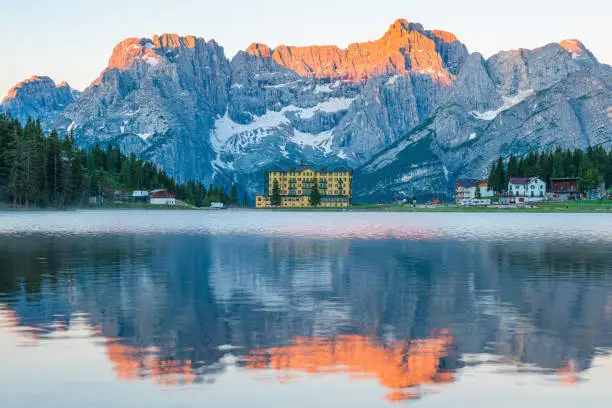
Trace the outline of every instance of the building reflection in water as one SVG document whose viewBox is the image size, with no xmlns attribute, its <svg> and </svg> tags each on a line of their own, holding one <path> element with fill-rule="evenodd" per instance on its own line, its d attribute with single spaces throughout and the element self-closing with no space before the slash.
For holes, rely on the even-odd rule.
<svg viewBox="0 0 612 408">
<path fill-rule="evenodd" d="M 29 346 L 61 336 L 68 339 L 75 324 L 88 326 L 87 333 L 105 354 L 118 380 L 148 379 L 162 386 L 190 386 L 213 382 L 231 368 L 284 381 L 300 376 L 339 374 L 375 382 L 386 389 L 386 399 L 394 401 L 421 397 L 424 387 L 453 382 L 459 369 L 487 360 L 517 366 L 517 371 L 531 366 L 567 385 L 577 385 L 597 354 L 612 350 L 612 254 L 602 245 L 533 241 L 490 242 L 480 241 L 316 240 L 237 236 L 130 236 L 110 237 L 0 237 L 0 329 L 18 332 Z"/>
</svg>

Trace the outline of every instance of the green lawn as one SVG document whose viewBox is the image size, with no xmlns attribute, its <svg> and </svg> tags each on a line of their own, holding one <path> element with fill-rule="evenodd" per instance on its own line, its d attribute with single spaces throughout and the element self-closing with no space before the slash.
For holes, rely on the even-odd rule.
<svg viewBox="0 0 612 408">
<path fill-rule="evenodd" d="M 458 207 L 453 205 L 425 208 L 397 205 L 354 205 L 351 209 L 357 211 L 382 211 L 405 212 L 466 212 L 470 213 L 487 212 L 522 212 L 545 213 L 555 213 L 559 212 L 574 213 L 586 212 L 599 213 L 612 213 L 612 200 L 583 200 L 581 201 L 553 202 L 536 203 L 533 207 L 517 208 L 472 207 Z"/>
</svg>

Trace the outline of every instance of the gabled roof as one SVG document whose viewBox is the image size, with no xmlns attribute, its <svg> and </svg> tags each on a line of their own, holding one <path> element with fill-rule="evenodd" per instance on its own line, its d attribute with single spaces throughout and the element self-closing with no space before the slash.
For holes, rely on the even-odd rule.
<svg viewBox="0 0 612 408">
<path fill-rule="evenodd" d="M 456 187 L 472 187 L 479 183 L 480 181 L 476 179 L 458 179 L 456 183 Z"/>
<path fill-rule="evenodd" d="M 300 165 L 292 165 L 288 166 L 276 166 L 269 169 L 268 172 L 295 172 L 300 173 L 304 171 L 309 170 L 316 172 L 350 172 L 351 170 L 343 166 L 333 167 L 325 167 L 325 166 L 318 168 L 316 166 Z"/>
<path fill-rule="evenodd" d="M 528 178 L 510 178 L 509 181 L 509 183 L 516 185 L 525 185 L 529 183 L 530 179 Z"/>
<path fill-rule="evenodd" d="M 551 182 L 564 182 L 562 181 L 569 182 L 578 182 L 578 178 L 551 178 Z"/>
</svg>

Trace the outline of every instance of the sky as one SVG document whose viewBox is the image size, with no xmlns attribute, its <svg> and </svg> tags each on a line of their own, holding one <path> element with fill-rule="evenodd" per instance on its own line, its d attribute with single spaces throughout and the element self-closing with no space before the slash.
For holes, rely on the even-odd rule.
<svg viewBox="0 0 612 408">
<path fill-rule="evenodd" d="M 0 0 L 2 51 L 0 62 L 0 94 L 4 95 L 16 83 L 33 75 L 48 75 L 57 82 L 68 81 L 71 86 L 82 90 L 92 82 L 105 67 L 114 46 L 123 39 L 130 37 L 147 37 L 163 33 L 192 34 L 209 40 L 213 38 L 225 48 L 226 55 L 230 57 L 253 42 L 261 42 L 273 47 L 279 45 L 316 45 L 333 44 L 344 47 L 351 43 L 378 39 L 395 19 L 402 18 L 423 24 L 426 29 L 440 29 L 452 32 L 473 52 L 481 52 L 486 58 L 501 50 L 536 47 L 570 38 L 579 38 L 601 62 L 612 64 L 612 2 L 608 0 L 520 0 L 504 1 L 470 0 L 299 0 L 183 0 L 179 1 L 155 0 Z"/>
</svg>

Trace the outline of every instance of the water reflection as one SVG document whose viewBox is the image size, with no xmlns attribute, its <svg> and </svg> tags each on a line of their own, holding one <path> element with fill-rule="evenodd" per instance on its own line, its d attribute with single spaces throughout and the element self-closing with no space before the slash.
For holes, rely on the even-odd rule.
<svg viewBox="0 0 612 408">
<path fill-rule="evenodd" d="M 28 237 L 0 236 L 0 330 L 18 333 L 25 347 L 60 338 L 87 337 L 105 355 L 118 380 L 150 380 L 165 387 L 213 384 L 236 370 L 276 381 L 307 381 L 310 375 L 344 374 L 347 378 L 371 381 L 383 387 L 379 397 L 392 401 L 421 398 L 427 387 L 451 383 L 464 368 L 493 363 L 504 369 L 515 367 L 517 373 L 530 371 L 557 379 L 560 384 L 577 385 L 598 355 L 607 354 L 612 346 L 612 255 L 607 247 L 578 239 L 565 243 L 536 240 L 485 241 L 429 240 L 424 241 L 285 238 L 235 235 L 108 235 L 103 237 L 42 234 Z"/>
<path fill-rule="evenodd" d="M 372 337 L 349 335 L 326 338 L 297 338 L 292 341 L 290 346 L 272 348 L 263 350 L 255 350 L 249 353 L 245 367 L 254 370 L 270 369 L 281 372 L 276 378 L 280 381 L 290 380 L 293 372 L 302 372 L 314 374 L 347 373 L 354 379 L 374 378 L 390 391 L 386 398 L 391 401 L 398 401 L 417 398 L 421 395 L 413 388 L 432 383 L 447 383 L 453 381 L 453 374 L 445 368 L 444 359 L 451 353 L 452 337 L 447 331 L 443 331 L 429 338 L 406 341 L 397 341 L 385 344 Z"/>
</svg>

